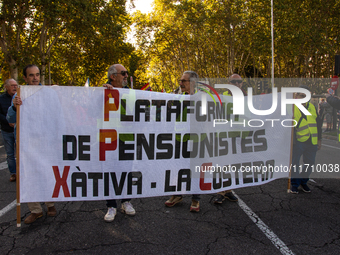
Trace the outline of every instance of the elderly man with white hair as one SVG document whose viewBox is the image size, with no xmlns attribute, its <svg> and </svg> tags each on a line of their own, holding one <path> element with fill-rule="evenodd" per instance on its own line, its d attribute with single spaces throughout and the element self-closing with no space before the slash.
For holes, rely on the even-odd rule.
<svg viewBox="0 0 340 255">
<path fill-rule="evenodd" d="M 0 96 L 0 115 L 1 131 L 7 156 L 7 161 L 8 167 L 10 174 L 10 182 L 16 182 L 16 169 L 15 148 L 14 125 L 9 123 L 6 118 L 7 113 L 8 109 L 11 105 L 12 97 L 16 93 L 18 86 L 17 82 L 13 79 L 7 79 L 4 84 L 5 93 Z"/>
</svg>

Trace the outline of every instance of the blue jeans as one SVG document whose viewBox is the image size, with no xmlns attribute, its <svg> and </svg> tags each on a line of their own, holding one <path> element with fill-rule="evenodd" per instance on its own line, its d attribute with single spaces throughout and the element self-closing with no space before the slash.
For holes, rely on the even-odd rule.
<svg viewBox="0 0 340 255">
<path fill-rule="evenodd" d="M 7 162 L 9 170 L 11 174 L 16 174 L 16 167 L 15 148 L 15 140 L 14 133 L 4 132 L 6 131 L 1 130 L 2 138 L 3 136 L 4 146 L 6 151 L 7 157 Z"/>
<path fill-rule="evenodd" d="M 312 170 L 312 166 L 314 166 L 315 162 L 316 153 L 318 149 L 318 146 L 311 143 L 311 139 L 310 139 L 305 142 L 301 142 L 295 141 L 297 142 L 293 145 L 292 166 L 292 174 L 291 185 L 296 188 L 307 183 L 309 179 L 309 175 L 311 174 Z M 303 165 L 301 174 L 300 172 L 299 174 L 300 168 L 300 159 L 302 155 L 303 157 L 303 163 L 305 164 L 309 164 L 309 166 L 305 165 Z"/>
</svg>

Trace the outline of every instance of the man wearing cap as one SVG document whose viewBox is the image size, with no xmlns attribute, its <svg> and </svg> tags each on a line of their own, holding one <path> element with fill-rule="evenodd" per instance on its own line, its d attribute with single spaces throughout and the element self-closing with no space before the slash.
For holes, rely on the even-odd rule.
<svg viewBox="0 0 340 255">
<path fill-rule="evenodd" d="M 310 174 L 315 163 L 315 159 L 317 150 L 321 149 L 321 120 L 319 117 L 313 104 L 308 102 L 303 104 L 303 105 L 308 111 L 311 115 L 305 115 L 299 108 L 294 105 L 294 119 L 297 124 L 294 129 L 294 140 L 292 156 L 292 170 L 291 187 L 290 192 L 293 194 L 298 194 L 298 189 L 300 185 L 303 191 L 307 193 L 311 192 L 311 191 L 307 184 Z M 304 98 L 306 94 L 302 93 L 296 93 L 295 98 Z M 303 160 L 304 166 L 300 168 L 300 159 L 303 155 Z M 309 90 L 309 86 L 302 85 L 299 87 Z M 300 170 L 302 170 L 300 174 Z"/>
</svg>

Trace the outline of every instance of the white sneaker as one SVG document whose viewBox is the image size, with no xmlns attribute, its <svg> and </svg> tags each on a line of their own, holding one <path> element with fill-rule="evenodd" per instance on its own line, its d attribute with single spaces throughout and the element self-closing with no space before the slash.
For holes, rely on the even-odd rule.
<svg viewBox="0 0 340 255">
<path fill-rule="evenodd" d="M 132 205 L 129 201 L 125 202 L 121 205 L 121 212 L 131 216 L 135 215 L 135 210 Z"/>
<path fill-rule="evenodd" d="M 104 215 L 104 220 L 107 222 L 112 222 L 114 219 L 116 215 L 116 208 L 112 207 L 109 207 L 107 212 L 105 216 Z"/>
</svg>

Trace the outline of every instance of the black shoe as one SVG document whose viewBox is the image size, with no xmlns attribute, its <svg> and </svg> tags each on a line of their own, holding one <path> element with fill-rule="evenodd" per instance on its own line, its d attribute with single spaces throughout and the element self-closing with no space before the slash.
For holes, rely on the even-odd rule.
<svg viewBox="0 0 340 255">
<path fill-rule="evenodd" d="M 309 187 L 308 188 L 307 184 L 301 184 L 302 190 L 307 193 L 310 193 L 311 191 Z"/>
<path fill-rule="evenodd" d="M 229 200 L 229 201 L 236 202 L 238 201 L 238 198 L 235 196 L 234 195 L 232 192 L 229 192 L 227 193 L 223 196 Z"/>
<path fill-rule="evenodd" d="M 294 194 L 298 194 L 298 188 L 294 186 L 292 186 L 290 190 L 290 193 Z"/>
<path fill-rule="evenodd" d="M 214 198 L 214 203 L 217 204 L 222 204 L 222 203 L 225 199 L 226 198 L 222 195 L 220 194 L 219 193 L 215 199 Z"/>
</svg>

